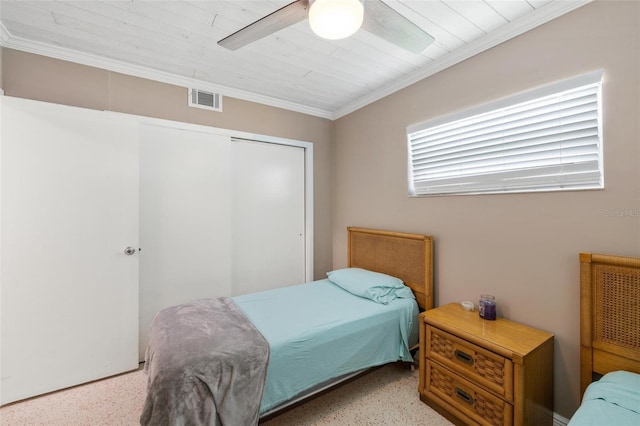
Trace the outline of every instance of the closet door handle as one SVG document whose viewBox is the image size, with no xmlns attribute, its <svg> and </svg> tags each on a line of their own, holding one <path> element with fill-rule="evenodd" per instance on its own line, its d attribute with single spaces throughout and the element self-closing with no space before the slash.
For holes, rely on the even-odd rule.
<svg viewBox="0 0 640 426">
<path fill-rule="evenodd" d="M 124 249 L 124 253 L 129 256 L 135 254 L 136 250 L 134 247 L 130 246 L 129 246 Z"/>
</svg>

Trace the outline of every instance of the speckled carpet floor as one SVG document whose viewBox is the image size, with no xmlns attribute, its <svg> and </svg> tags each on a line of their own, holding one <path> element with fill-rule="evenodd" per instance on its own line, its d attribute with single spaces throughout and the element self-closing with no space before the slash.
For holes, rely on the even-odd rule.
<svg viewBox="0 0 640 426">
<path fill-rule="evenodd" d="M 373 371 L 265 422 L 263 426 L 312 425 L 418 425 L 449 426 L 449 422 L 419 400 L 417 389 L 418 383 L 418 373 L 398 364 L 390 364 Z M 138 420 L 144 403 L 146 383 L 146 374 L 140 370 L 8 405 L 0 409 L 0 426 L 35 426 L 39 425 L 56 426 L 131 426 L 140 424 Z"/>
</svg>

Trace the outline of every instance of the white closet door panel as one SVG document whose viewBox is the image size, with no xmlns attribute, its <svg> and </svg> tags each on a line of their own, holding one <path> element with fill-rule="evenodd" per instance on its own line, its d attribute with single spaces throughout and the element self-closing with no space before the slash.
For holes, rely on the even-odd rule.
<svg viewBox="0 0 640 426">
<path fill-rule="evenodd" d="M 231 149 L 229 137 L 198 131 L 148 125 L 142 125 L 141 130 L 140 153 L 140 294 L 140 356 L 143 357 L 148 341 L 148 333 L 150 322 L 158 311 L 166 307 L 198 299 L 231 295 L 231 289 L 231 207 Z"/>
<path fill-rule="evenodd" d="M 233 150 L 233 220 L 232 224 L 233 278 L 233 294 L 238 295 L 305 282 L 305 149 L 300 147 L 240 140 L 234 140 L 232 144 Z"/>
<path fill-rule="evenodd" d="M 138 255 L 124 255 L 125 246 L 138 247 L 138 151 L 136 123 L 121 115 L 7 97 L 2 97 L 1 160 L 1 339 L 2 404 L 137 368 L 138 298 Z"/>
</svg>

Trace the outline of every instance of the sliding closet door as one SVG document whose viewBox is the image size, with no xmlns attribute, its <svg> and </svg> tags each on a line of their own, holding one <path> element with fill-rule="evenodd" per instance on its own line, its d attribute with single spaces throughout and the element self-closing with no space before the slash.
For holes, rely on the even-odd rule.
<svg viewBox="0 0 640 426">
<path fill-rule="evenodd" d="M 231 146 L 229 137 L 217 135 L 201 130 L 173 128 L 142 124 L 140 144 L 140 290 L 140 356 L 143 357 L 148 341 L 149 326 L 153 317 L 160 309 L 198 299 L 230 295 L 231 291 L 231 171 Z"/>
<path fill-rule="evenodd" d="M 125 247 L 138 248 L 138 157 L 137 124 L 122 115 L 13 98 L 1 97 L 1 223 L 1 404 L 138 368 L 138 261 L 136 252 L 125 254 Z"/>
<path fill-rule="evenodd" d="M 233 139 L 233 197 L 232 210 L 233 294 L 238 295 L 305 282 L 305 149 L 300 147 Z"/>
</svg>

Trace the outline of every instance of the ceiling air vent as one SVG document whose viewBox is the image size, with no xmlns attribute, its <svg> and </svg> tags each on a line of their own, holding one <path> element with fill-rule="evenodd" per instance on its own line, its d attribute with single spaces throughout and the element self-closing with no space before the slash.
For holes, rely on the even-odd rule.
<svg viewBox="0 0 640 426">
<path fill-rule="evenodd" d="M 217 111 L 222 111 L 222 95 L 191 88 L 189 91 L 189 106 Z"/>
</svg>

